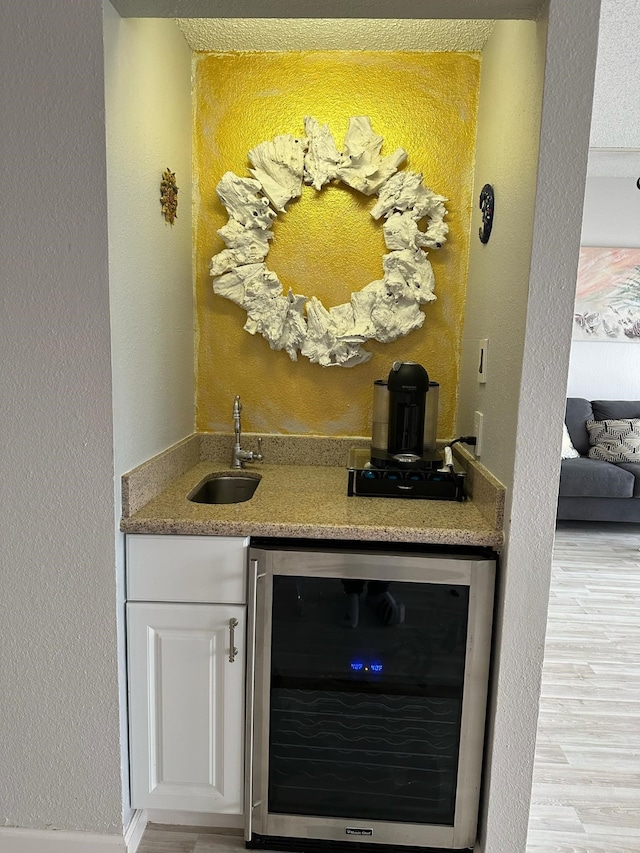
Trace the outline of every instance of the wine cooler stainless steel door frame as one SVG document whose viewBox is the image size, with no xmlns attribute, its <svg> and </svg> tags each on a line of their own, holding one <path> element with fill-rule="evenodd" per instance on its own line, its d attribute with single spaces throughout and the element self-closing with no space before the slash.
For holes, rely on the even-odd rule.
<svg viewBox="0 0 640 853">
<path fill-rule="evenodd" d="M 413 555 L 380 550 L 332 550 L 330 542 L 322 549 L 306 543 L 302 545 L 252 548 L 250 555 L 249 658 L 247 696 L 246 802 L 245 838 L 259 847 L 259 838 L 304 838 L 351 842 L 462 849 L 473 847 L 476 837 L 489 666 L 495 573 L 495 560 L 484 555 L 432 554 Z M 399 586 L 403 582 L 469 587 L 460 725 L 452 825 L 299 814 L 277 813 L 269 810 L 271 651 L 273 622 L 274 578 L 281 577 L 371 581 L 392 581 Z"/>
</svg>

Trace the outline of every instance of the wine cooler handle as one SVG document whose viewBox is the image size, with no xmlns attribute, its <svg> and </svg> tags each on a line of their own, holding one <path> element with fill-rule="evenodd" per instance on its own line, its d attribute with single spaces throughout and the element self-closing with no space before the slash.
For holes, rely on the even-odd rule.
<svg viewBox="0 0 640 853">
<path fill-rule="evenodd" d="M 238 653 L 238 649 L 234 646 L 235 641 L 234 632 L 235 634 L 235 629 L 238 624 L 238 620 L 235 618 L 230 618 L 229 621 L 230 649 L 229 650 L 229 662 L 233 663 Z"/>
<path fill-rule="evenodd" d="M 257 588 L 259 572 L 259 561 L 251 558 L 249 575 L 248 616 L 247 650 L 246 699 L 246 714 L 247 726 L 245 742 L 245 788 L 244 793 L 246 813 L 245 828 L 245 839 L 251 839 L 253 831 L 254 791 L 254 715 L 255 693 L 255 656 L 256 634 L 257 600 Z"/>
</svg>

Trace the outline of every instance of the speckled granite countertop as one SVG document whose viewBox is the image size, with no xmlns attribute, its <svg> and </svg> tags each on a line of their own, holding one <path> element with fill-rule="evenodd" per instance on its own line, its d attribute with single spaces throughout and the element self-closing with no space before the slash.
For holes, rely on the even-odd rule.
<svg viewBox="0 0 640 853">
<path fill-rule="evenodd" d="M 193 503 L 186 496 L 211 473 L 229 470 L 227 451 L 230 437 L 196 434 L 156 457 L 123 477 L 123 514 L 120 530 L 130 533 L 286 537 L 470 545 L 499 548 L 503 541 L 502 531 L 504 492 L 500 484 L 469 457 L 463 461 L 471 464 L 467 479 L 473 494 L 467 501 L 409 500 L 347 496 L 347 470 L 339 461 L 346 459 L 345 440 L 319 439 L 311 454 L 303 438 L 299 447 L 281 437 L 264 437 L 263 454 L 271 463 L 247 465 L 245 471 L 261 475 L 262 479 L 253 497 L 244 503 L 212 505 Z M 245 447 L 253 447 L 251 440 L 243 441 Z M 289 464 L 280 463 L 283 456 Z M 280 445 L 287 444 L 284 453 Z"/>
</svg>

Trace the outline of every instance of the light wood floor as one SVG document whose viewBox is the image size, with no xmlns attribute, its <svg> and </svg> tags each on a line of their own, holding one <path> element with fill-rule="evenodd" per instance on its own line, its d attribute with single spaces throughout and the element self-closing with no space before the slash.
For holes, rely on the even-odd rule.
<svg viewBox="0 0 640 853">
<path fill-rule="evenodd" d="M 148 825 L 136 853 L 245 853 L 244 839 L 241 830 L 236 834 L 218 834 L 214 831 L 209 832 L 202 829 L 182 827 L 174 827 L 170 828 L 154 825 Z"/>
<path fill-rule="evenodd" d="M 528 843 L 526 853 L 640 853 L 640 525 L 583 525 L 566 523 L 557 530 L 555 549 Z M 211 834 L 198 829 L 183 830 L 148 826 L 137 853 L 241 853 L 244 846 L 241 836 Z"/>
<path fill-rule="evenodd" d="M 638 853 L 640 849 L 640 525 L 584 525 L 566 523 L 557 529 L 544 666 L 527 853 Z"/>
</svg>

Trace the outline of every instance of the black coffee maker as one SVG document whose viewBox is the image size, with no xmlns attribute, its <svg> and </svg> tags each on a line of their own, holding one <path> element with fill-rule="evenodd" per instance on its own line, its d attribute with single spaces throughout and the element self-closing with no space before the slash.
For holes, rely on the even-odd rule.
<svg viewBox="0 0 640 853">
<path fill-rule="evenodd" d="M 430 381 L 427 371 L 422 365 L 411 362 L 395 362 L 386 380 L 377 380 L 374 384 L 374 397 L 371 452 L 371 460 L 374 465 L 406 467 L 421 467 L 435 455 L 439 384 Z"/>
<path fill-rule="evenodd" d="M 347 494 L 353 497 L 430 499 L 456 501 L 464 500 L 464 472 L 458 464 L 455 468 L 450 449 L 445 448 L 445 457 L 438 451 L 436 443 L 439 397 L 439 384 L 430 380 L 425 368 L 414 362 L 395 362 L 387 378 L 374 381 L 371 447 L 367 448 L 352 447 L 349 452 Z"/>
</svg>

